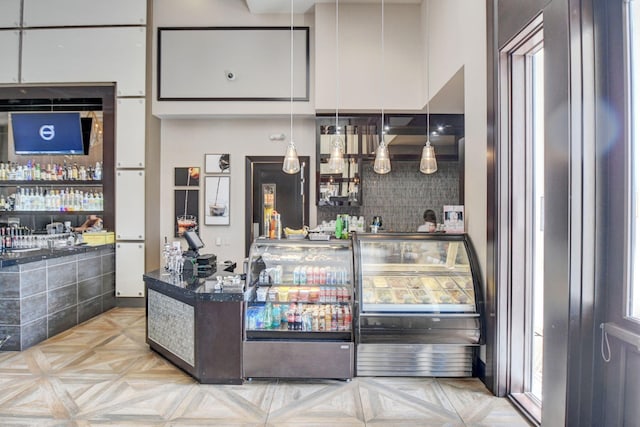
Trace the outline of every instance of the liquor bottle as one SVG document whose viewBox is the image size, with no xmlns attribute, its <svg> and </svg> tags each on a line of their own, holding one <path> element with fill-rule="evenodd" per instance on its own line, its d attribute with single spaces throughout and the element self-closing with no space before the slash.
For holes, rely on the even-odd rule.
<svg viewBox="0 0 640 427">
<path fill-rule="evenodd" d="M 96 162 L 95 170 L 94 171 L 94 175 L 93 175 L 95 180 L 102 180 L 102 167 L 100 162 Z"/>
</svg>

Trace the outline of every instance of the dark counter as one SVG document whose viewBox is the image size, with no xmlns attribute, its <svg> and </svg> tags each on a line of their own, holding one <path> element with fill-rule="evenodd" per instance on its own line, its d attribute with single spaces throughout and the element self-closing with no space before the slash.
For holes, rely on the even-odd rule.
<svg viewBox="0 0 640 427">
<path fill-rule="evenodd" d="M 61 248 L 47 249 L 24 250 L 24 249 L 11 250 L 0 256 L 0 269 L 13 266 L 55 258 L 84 253 L 98 251 L 105 248 L 114 248 L 116 245 L 112 244 L 90 246 L 88 245 L 66 246 Z"/>
<path fill-rule="evenodd" d="M 222 271 L 215 273 L 208 277 L 198 277 L 167 274 L 162 269 L 143 274 L 147 314 L 146 343 L 155 351 L 202 383 L 242 384 L 243 289 L 242 285 L 233 289 L 214 290 L 215 276 L 228 276 L 234 274 Z"/>
<path fill-rule="evenodd" d="M 212 274 L 206 277 L 201 277 L 184 275 L 180 275 L 168 273 L 163 270 L 155 270 L 143 275 L 144 280 L 158 289 L 162 289 L 163 293 L 185 302 L 190 301 L 235 302 L 239 302 L 243 301 L 243 289 L 235 287 L 231 288 L 227 287 L 220 290 L 213 289 L 216 276 L 226 277 L 235 275 L 233 273 L 221 271 Z"/>
<path fill-rule="evenodd" d="M 0 271 L 0 339 L 11 336 L 3 345 L 1 350 L 20 351 L 28 348 L 114 307 L 115 303 L 115 244 L 108 245 L 67 247 L 63 249 L 42 249 L 24 252 L 11 252 L 0 257 L 1 266 Z"/>
</svg>

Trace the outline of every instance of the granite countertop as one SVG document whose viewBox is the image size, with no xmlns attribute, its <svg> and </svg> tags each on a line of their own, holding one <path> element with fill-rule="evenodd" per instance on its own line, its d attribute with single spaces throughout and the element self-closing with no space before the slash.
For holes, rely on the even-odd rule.
<svg viewBox="0 0 640 427">
<path fill-rule="evenodd" d="M 0 268 L 40 261 L 47 259 L 55 258 L 101 250 L 107 248 L 113 248 L 116 246 L 112 243 L 103 245 L 84 245 L 66 246 L 58 248 L 46 249 L 35 249 L 23 250 L 25 249 L 12 250 L 0 255 Z"/>
<path fill-rule="evenodd" d="M 222 289 L 215 289 L 216 279 L 217 276 L 228 277 L 239 276 L 239 274 L 232 273 L 224 271 L 218 271 L 206 277 L 201 277 L 185 274 L 185 275 L 169 273 L 162 269 L 158 269 L 144 274 L 143 278 L 148 286 L 155 290 L 160 291 L 170 296 L 176 297 L 180 299 L 190 299 L 203 301 L 226 302 L 240 302 L 244 300 L 244 280 L 240 285 L 228 286 L 223 286 Z"/>
</svg>

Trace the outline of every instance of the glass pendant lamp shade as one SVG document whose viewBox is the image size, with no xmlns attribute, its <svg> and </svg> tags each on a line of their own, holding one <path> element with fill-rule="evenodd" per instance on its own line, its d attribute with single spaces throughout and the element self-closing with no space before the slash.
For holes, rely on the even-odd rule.
<svg viewBox="0 0 640 427">
<path fill-rule="evenodd" d="M 424 174 L 431 174 L 437 171 L 437 163 L 435 155 L 434 149 L 429 140 L 427 140 L 422 152 L 420 164 L 420 171 Z"/>
<path fill-rule="evenodd" d="M 328 168 L 330 172 L 335 173 L 342 173 L 344 169 L 344 146 L 342 138 L 339 136 L 335 136 L 332 140 L 330 157 L 328 161 Z"/>
<path fill-rule="evenodd" d="M 300 164 L 297 152 L 295 145 L 293 141 L 291 141 L 288 146 L 284 158 L 282 170 L 286 173 L 289 174 L 295 174 L 300 172 Z"/>
<path fill-rule="evenodd" d="M 384 142 L 381 142 L 376 150 L 376 154 L 374 162 L 374 172 L 381 174 L 385 174 L 391 172 L 391 164 L 390 160 L 389 153 L 387 146 Z"/>
</svg>

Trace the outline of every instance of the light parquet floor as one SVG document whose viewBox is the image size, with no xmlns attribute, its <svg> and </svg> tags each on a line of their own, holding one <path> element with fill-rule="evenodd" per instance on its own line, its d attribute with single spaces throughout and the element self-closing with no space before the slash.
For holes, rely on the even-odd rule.
<svg viewBox="0 0 640 427">
<path fill-rule="evenodd" d="M 506 399 L 496 398 L 476 379 L 394 378 L 358 377 L 349 382 L 339 381 L 253 381 L 240 385 L 201 385 L 145 345 L 145 313 L 143 308 L 116 308 L 22 352 L 0 352 L 0 426 L 181 426 L 288 426 L 292 427 L 335 426 L 446 426 L 451 427 L 474 426 L 530 426 Z"/>
</svg>

